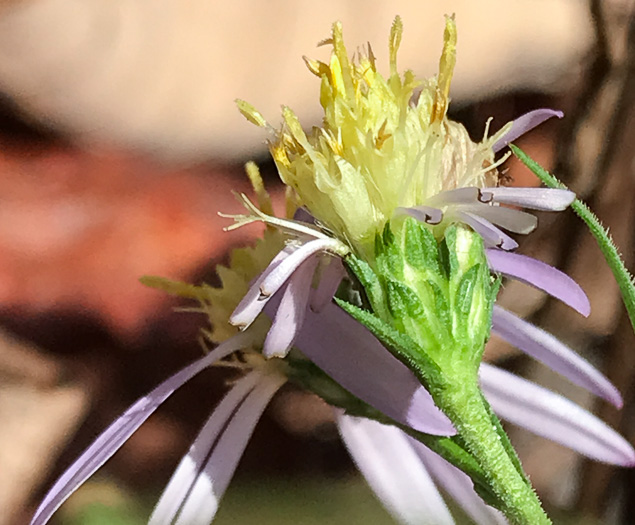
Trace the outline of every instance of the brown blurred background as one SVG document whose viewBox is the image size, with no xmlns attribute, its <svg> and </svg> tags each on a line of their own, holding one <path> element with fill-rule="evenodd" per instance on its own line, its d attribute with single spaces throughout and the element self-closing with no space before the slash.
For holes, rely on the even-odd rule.
<svg viewBox="0 0 635 525">
<path fill-rule="evenodd" d="M 343 20 L 349 51 L 369 40 L 384 72 L 389 28 L 395 14 L 402 15 L 406 27 L 398 61 L 424 77 L 436 73 L 445 13 L 455 12 L 459 31 L 458 63 L 453 86 L 453 117 L 465 123 L 474 138 L 482 137 L 484 122 L 493 115 L 493 130 L 531 108 L 552 107 L 565 110 L 566 119 L 545 124 L 518 143 L 587 200 L 610 229 L 629 265 L 633 264 L 635 172 L 635 37 L 633 0 L 417 1 L 310 1 L 121 0 L 5 0 L 0 3 L 0 487 L 0 525 L 24 525 L 47 486 L 99 432 L 132 401 L 201 353 L 196 338 L 205 318 L 171 311 L 176 302 L 137 283 L 143 273 L 193 281 L 214 281 L 213 264 L 224 261 L 229 249 L 258 234 L 257 227 L 224 234 L 217 211 L 238 211 L 230 190 L 247 190 L 242 164 L 253 158 L 259 161 L 273 193 L 280 193 L 274 170 L 267 158 L 264 132 L 247 123 L 233 106 L 236 96 L 251 102 L 276 126 L 281 103 L 291 106 L 307 126 L 319 120 L 318 81 L 304 69 L 301 54 L 324 59 L 329 50 L 315 47 L 336 20 Z M 390 523 L 355 475 L 330 421 L 330 410 L 308 395 L 286 389 L 278 396 L 258 428 L 220 513 L 218 523 L 300 523 L 368 523 Z M 635 338 L 622 309 L 615 284 L 595 245 L 573 214 L 541 215 L 541 228 L 521 244 L 521 250 L 570 272 L 589 294 L 594 312 L 587 321 L 518 282 L 504 286 L 503 301 L 514 311 L 533 319 L 575 347 L 607 373 L 626 397 L 626 408 L 618 413 L 492 340 L 489 356 L 593 409 L 632 440 Z M 224 388 L 221 371 L 203 374 L 170 400 L 59 514 L 59 523 L 144 523 L 158 492 Z M 589 463 L 561 447 L 509 428 L 532 478 L 558 522 L 635 524 L 635 480 L 632 472 Z M 511 160 L 508 175 L 521 185 L 537 183 L 527 171 Z"/>
</svg>

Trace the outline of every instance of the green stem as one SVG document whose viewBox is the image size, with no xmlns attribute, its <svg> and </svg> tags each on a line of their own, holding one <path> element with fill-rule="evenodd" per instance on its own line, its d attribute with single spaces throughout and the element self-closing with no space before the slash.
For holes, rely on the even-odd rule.
<svg viewBox="0 0 635 525">
<path fill-rule="evenodd" d="M 437 398 L 437 403 L 453 422 L 460 436 L 485 473 L 491 490 L 496 495 L 500 505 L 500 509 L 514 525 L 547 525 L 552 523 L 544 511 L 538 498 L 533 489 L 508 453 L 496 426 L 492 422 L 491 415 L 476 384 L 470 386 L 463 380 L 446 389 L 444 393 Z"/>
<path fill-rule="evenodd" d="M 447 437 L 427 434 L 414 430 L 406 425 L 393 420 L 353 396 L 311 362 L 302 357 L 297 357 L 296 352 L 292 352 L 288 357 L 290 380 L 301 388 L 314 392 L 332 406 L 343 408 L 348 415 L 372 419 L 387 425 L 394 425 L 436 453 L 468 475 L 471 479 L 478 494 L 488 503 L 497 508 L 502 508 L 498 497 L 491 489 L 488 477 L 481 466 L 467 449 L 461 439 L 457 436 Z"/>
<path fill-rule="evenodd" d="M 620 254 L 607 229 L 603 227 L 597 216 L 590 210 L 586 204 L 579 199 L 575 199 L 571 206 L 574 211 L 586 224 L 603 254 L 615 278 L 618 285 L 633 328 L 635 331 L 635 281 L 625 265 Z M 568 189 L 565 185 L 542 167 L 516 146 L 510 144 L 511 150 L 544 184 L 551 188 Z"/>
<path fill-rule="evenodd" d="M 347 312 L 371 331 L 395 357 L 407 365 L 431 394 L 436 404 L 452 421 L 458 433 L 452 439 L 473 456 L 485 479 L 485 484 L 477 470 L 470 467 L 470 471 L 478 476 L 470 474 L 479 493 L 507 515 L 510 522 L 519 525 L 546 525 L 551 523 L 523 472 L 520 464 L 497 420 L 491 411 L 478 386 L 477 373 L 468 366 L 446 367 L 445 374 L 408 335 L 395 329 L 372 314 L 344 301 L 336 299 L 337 303 Z M 432 449 L 462 469 L 455 454 L 447 450 Z M 411 434 L 425 444 L 426 440 Z M 484 491 L 479 489 L 484 485 L 488 488 Z"/>
</svg>

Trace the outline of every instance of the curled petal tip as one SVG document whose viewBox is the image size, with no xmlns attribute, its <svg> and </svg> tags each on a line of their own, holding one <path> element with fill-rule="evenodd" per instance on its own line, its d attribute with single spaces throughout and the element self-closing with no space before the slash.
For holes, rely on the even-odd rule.
<svg viewBox="0 0 635 525">
<path fill-rule="evenodd" d="M 625 461 L 623 465 L 623 466 L 628 467 L 635 467 L 635 450 L 631 449 L 631 453 L 630 454 Z"/>
<path fill-rule="evenodd" d="M 487 246 L 494 246 L 506 251 L 514 250 L 518 247 L 518 243 L 513 239 L 491 223 L 490 221 L 480 216 L 470 212 L 464 211 L 460 211 L 456 213 L 460 219 L 467 224 L 482 237 Z"/>
<path fill-rule="evenodd" d="M 527 113 L 514 120 L 509 131 L 499 138 L 493 146 L 493 151 L 496 153 L 518 138 L 547 120 L 554 117 L 561 118 L 565 115 L 562 111 L 546 108 L 542 108 Z"/>
</svg>

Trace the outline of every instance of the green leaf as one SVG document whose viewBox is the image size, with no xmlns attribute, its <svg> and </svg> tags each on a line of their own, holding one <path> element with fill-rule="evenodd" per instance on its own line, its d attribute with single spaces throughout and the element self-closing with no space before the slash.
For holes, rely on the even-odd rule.
<svg viewBox="0 0 635 525">
<path fill-rule="evenodd" d="M 424 307 L 417 295 L 410 287 L 398 281 L 388 280 L 386 284 L 386 289 L 389 309 L 393 317 L 396 321 L 401 321 L 407 318 L 411 318 L 415 320 L 423 318 L 424 314 Z"/>
<path fill-rule="evenodd" d="M 456 226 L 452 225 L 446 229 L 445 235 L 443 240 L 439 246 L 439 259 L 441 263 L 441 267 L 447 279 L 459 269 L 459 263 L 456 254 L 455 246 L 456 244 Z"/>
<path fill-rule="evenodd" d="M 372 313 L 361 309 L 336 297 L 335 302 L 345 311 L 364 326 L 379 339 L 394 356 L 412 371 L 427 389 L 438 389 L 445 385 L 446 381 L 439 367 L 420 346 L 415 343 L 409 336 L 389 325 Z"/>
<path fill-rule="evenodd" d="M 385 296 L 381 283 L 377 275 L 367 262 L 351 253 L 345 257 L 344 261 L 347 266 L 360 283 L 362 288 L 366 295 L 372 309 L 378 316 L 384 319 L 388 319 Z"/>
<path fill-rule="evenodd" d="M 404 245 L 403 250 L 406 262 L 410 266 L 414 269 L 420 271 L 428 271 L 432 270 L 436 273 L 440 273 L 439 263 L 438 244 L 432 232 L 426 227 L 418 221 L 410 217 L 406 217 L 404 224 Z"/>
<path fill-rule="evenodd" d="M 400 250 L 390 226 L 389 222 L 384 226 L 383 235 L 376 237 L 375 248 L 376 251 L 375 255 L 379 274 L 385 276 L 389 276 L 399 280 L 403 278 L 404 266 L 404 257 Z"/>
<path fill-rule="evenodd" d="M 618 285 L 633 328 L 635 331 L 635 285 L 633 277 L 625 266 L 617 248 L 606 228 L 604 228 L 596 215 L 578 198 L 570 205 L 574 211 L 586 224 L 597 243 L 614 275 Z M 547 171 L 516 146 L 510 145 L 512 151 L 544 184 L 551 188 L 567 189 L 567 187 L 554 176 Z"/>
<path fill-rule="evenodd" d="M 472 303 L 475 289 L 480 276 L 481 265 L 478 264 L 471 267 L 462 277 L 456 292 L 455 300 L 455 304 L 463 318 L 467 318 L 468 315 L 472 307 Z"/>
<path fill-rule="evenodd" d="M 432 292 L 434 296 L 435 311 L 438 317 L 448 334 L 452 331 L 452 321 L 451 310 L 445 294 L 438 285 L 438 284 L 429 280 L 423 284 L 426 284 Z"/>
</svg>

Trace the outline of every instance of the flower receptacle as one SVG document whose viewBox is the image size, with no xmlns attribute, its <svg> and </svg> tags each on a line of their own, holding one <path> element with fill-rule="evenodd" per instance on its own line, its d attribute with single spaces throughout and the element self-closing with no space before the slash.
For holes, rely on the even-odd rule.
<svg viewBox="0 0 635 525">
<path fill-rule="evenodd" d="M 350 268 L 360 281 L 367 295 L 369 308 L 385 323 L 405 334 L 440 367 L 446 377 L 464 377 L 467 372 L 474 378 L 491 328 L 492 307 L 498 290 L 498 281 L 489 273 L 482 237 L 462 225 L 449 225 L 440 241 L 436 239 L 431 228 L 412 218 L 406 216 L 387 223 L 382 234 L 376 236 L 373 268 L 352 257 L 348 259 Z"/>
</svg>

